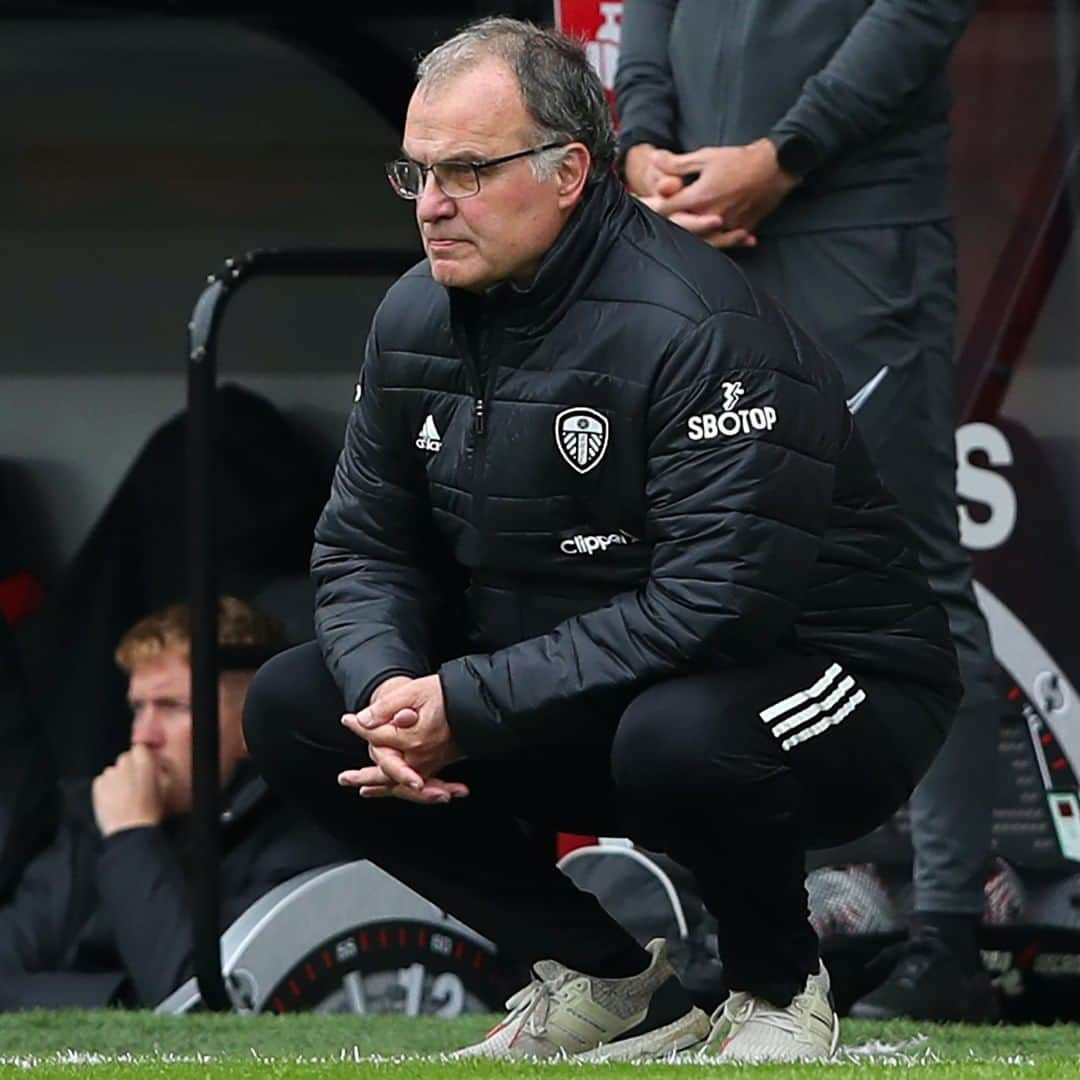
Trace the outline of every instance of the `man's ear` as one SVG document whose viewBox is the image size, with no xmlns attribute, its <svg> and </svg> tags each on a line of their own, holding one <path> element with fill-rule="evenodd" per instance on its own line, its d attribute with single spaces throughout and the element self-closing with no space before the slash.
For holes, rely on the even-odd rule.
<svg viewBox="0 0 1080 1080">
<path fill-rule="evenodd" d="M 591 155 L 583 143 L 571 143 L 565 148 L 556 173 L 559 207 L 565 210 L 572 209 L 581 198 L 588 178 L 591 165 Z"/>
</svg>

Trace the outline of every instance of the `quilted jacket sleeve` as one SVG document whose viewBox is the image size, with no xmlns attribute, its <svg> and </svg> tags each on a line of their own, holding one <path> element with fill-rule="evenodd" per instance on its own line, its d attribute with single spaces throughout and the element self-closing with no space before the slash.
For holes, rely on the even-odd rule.
<svg viewBox="0 0 1080 1080">
<path fill-rule="evenodd" d="M 393 405 L 380 383 L 383 362 L 376 338 L 377 322 L 369 337 L 355 405 L 348 421 L 344 445 L 333 479 L 330 497 L 316 527 L 311 569 L 316 588 L 315 627 L 322 654 L 350 709 L 365 707 L 375 686 L 392 675 L 422 676 L 433 671 L 428 632 L 433 586 L 422 538 L 432 536 L 428 501 L 418 465 L 393 436 Z"/>
<path fill-rule="evenodd" d="M 810 568 L 817 558 L 832 497 L 835 463 L 851 426 L 837 379 L 829 374 L 824 392 L 805 375 L 794 355 L 794 339 L 782 329 L 742 314 L 716 314 L 676 343 L 657 380 L 649 412 L 646 540 L 653 545 L 649 578 L 636 590 L 617 595 L 605 607 L 572 617 L 545 634 L 486 655 L 468 655 L 440 667 L 449 720 L 459 747 L 474 756 L 528 744 L 530 733 L 569 700 L 604 708 L 664 677 L 760 656 L 792 632 Z M 788 354 L 780 364 L 770 363 L 769 354 L 778 348 Z"/>
</svg>

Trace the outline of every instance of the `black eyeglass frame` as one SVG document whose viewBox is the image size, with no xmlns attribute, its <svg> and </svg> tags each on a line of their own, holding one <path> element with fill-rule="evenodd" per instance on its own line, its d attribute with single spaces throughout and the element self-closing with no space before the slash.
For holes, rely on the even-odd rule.
<svg viewBox="0 0 1080 1080">
<path fill-rule="evenodd" d="M 435 177 L 439 189 L 446 197 L 456 200 L 472 197 L 480 193 L 481 187 L 480 172 L 522 158 L 569 145 L 563 142 L 551 142 L 495 158 L 470 161 L 450 159 L 426 165 L 409 158 L 403 158 L 385 163 L 384 167 L 387 178 L 393 190 L 399 197 L 413 202 L 420 198 L 426 186 L 428 174 L 440 166 L 454 166 L 471 168 L 474 176 L 475 190 L 459 195 L 453 195 L 445 191 L 436 172 Z M 414 194 L 407 192 L 395 182 L 394 171 L 400 166 L 414 166 L 420 169 L 421 179 L 418 191 Z"/>
</svg>

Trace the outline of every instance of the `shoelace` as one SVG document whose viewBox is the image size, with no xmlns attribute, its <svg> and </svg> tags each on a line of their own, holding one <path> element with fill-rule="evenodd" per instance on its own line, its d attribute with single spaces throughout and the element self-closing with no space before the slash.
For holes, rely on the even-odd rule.
<svg viewBox="0 0 1080 1080">
<path fill-rule="evenodd" d="M 505 1028 L 515 1022 L 531 1036 L 540 1037 L 546 1033 L 549 1014 L 555 995 L 574 973 L 567 972 L 551 980 L 544 980 L 536 977 L 527 985 L 512 995 L 506 1002 L 509 1014 L 501 1027 Z"/>
<path fill-rule="evenodd" d="M 797 996 L 787 1008 L 779 1009 L 747 993 L 736 992 L 731 994 L 722 1007 L 722 1019 L 726 1020 L 731 1026 L 725 1041 L 733 1037 L 739 1029 L 752 1019 L 796 1037 L 802 1032 L 802 1026 L 794 1014 L 798 1002 L 802 995 Z"/>
</svg>

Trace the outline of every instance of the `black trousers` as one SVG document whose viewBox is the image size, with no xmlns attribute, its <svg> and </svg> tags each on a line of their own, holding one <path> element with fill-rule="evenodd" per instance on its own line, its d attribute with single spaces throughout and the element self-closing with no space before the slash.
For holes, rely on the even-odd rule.
<svg viewBox="0 0 1080 1080">
<path fill-rule="evenodd" d="M 589 895 L 577 889 L 555 866 L 552 849 L 532 838 L 527 823 L 561 831 L 630 837 L 644 846 L 670 854 L 696 874 L 704 899 L 720 925 L 719 949 L 729 984 L 785 1005 L 817 965 L 817 940 L 807 920 L 804 851 L 852 840 L 887 819 L 906 798 L 944 740 L 956 700 L 931 688 L 850 672 L 826 656 L 784 651 L 768 664 L 672 679 L 645 690 L 618 716 L 567 707 L 546 745 L 526 755 L 465 759 L 443 774 L 468 783 L 471 795 L 446 804 L 421 806 L 394 799 L 365 800 L 335 782 L 339 771 L 368 763 L 365 743 L 339 725 L 344 703 L 313 642 L 282 653 L 260 669 L 248 694 L 244 728 L 251 753 L 272 787 L 308 809 L 355 850 L 494 941 L 507 955 L 528 961 L 549 957 L 590 974 L 616 976 L 643 968 L 642 951 Z"/>
</svg>

